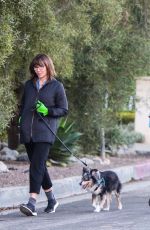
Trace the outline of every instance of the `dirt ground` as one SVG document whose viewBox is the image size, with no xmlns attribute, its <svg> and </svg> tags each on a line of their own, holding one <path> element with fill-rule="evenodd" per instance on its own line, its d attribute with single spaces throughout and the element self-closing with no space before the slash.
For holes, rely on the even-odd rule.
<svg viewBox="0 0 150 230">
<path fill-rule="evenodd" d="M 0 173 L 0 188 L 12 186 L 23 186 L 28 185 L 29 170 L 29 163 L 25 162 L 11 161 L 7 162 L 4 162 L 7 166 L 9 168 L 9 172 L 5 173 Z M 89 167 L 93 168 L 97 168 L 101 170 L 112 169 L 114 168 L 123 166 L 128 165 L 141 164 L 139 163 L 150 161 L 150 156 L 133 156 L 129 156 L 113 157 L 109 157 L 110 163 L 109 165 L 105 164 L 100 164 L 99 160 L 94 160 L 94 164 L 88 165 Z M 48 170 L 52 180 L 57 179 L 61 179 L 67 177 L 76 176 L 80 176 L 82 172 L 83 165 L 79 162 L 74 162 L 76 163 L 70 163 L 68 166 L 64 167 L 53 166 L 48 167 Z M 89 157 L 92 158 L 92 157 L 93 156 Z"/>
</svg>

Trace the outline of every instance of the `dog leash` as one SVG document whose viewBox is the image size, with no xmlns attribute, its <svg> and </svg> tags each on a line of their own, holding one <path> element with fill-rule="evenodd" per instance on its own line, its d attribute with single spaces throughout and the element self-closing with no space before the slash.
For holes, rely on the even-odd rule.
<svg viewBox="0 0 150 230">
<path fill-rule="evenodd" d="M 105 180 L 106 179 L 102 178 L 98 180 L 97 181 L 97 187 L 93 190 L 96 191 L 99 187 L 101 184 L 104 188 L 105 186 Z"/>
<path fill-rule="evenodd" d="M 57 135 L 57 133 L 56 135 L 45 120 L 41 115 L 41 114 L 36 111 L 38 115 L 42 120 L 47 127 L 51 132 L 60 142 L 68 151 L 71 155 L 72 155 L 78 160 L 85 166 L 88 167 L 88 165 L 78 157 L 74 154 L 71 152 L 71 151 L 65 144 Z M 35 107 L 32 111 L 36 110 L 36 109 Z"/>
</svg>

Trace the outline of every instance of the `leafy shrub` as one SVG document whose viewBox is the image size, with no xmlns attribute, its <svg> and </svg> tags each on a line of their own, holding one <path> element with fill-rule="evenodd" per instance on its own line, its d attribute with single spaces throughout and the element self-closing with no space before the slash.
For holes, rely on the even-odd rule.
<svg viewBox="0 0 150 230">
<path fill-rule="evenodd" d="M 106 145 L 120 145 L 124 144 L 124 139 L 123 132 L 122 134 L 120 127 L 118 126 L 114 126 L 116 127 L 109 128 L 105 131 Z"/>
<path fill-rule="evenodd" d="M 70 150 L 73 153 L 75 153 L 77 148 L 77 142 L 82 134 L 81 133 L 74 130 L 74 122 L 70 123 L 71 122 L 68 122 L 66 118 L 61 118 L 59 124 L 57 134 L 57 135 Z M 53 160 L 60 162 L 68 163 L 70 158 L 71 154 L 63 145 L 60 141 L 56 138 L 55 142 L 51 149 L 49 157 Z"/>
<path fill-rule="evenodd" d="M 140 133 L 134 131 L 133 128 L 133 124 L 129 124 L 127 125 L 121 126 L 117 126 L 113 128 L 110 128 L 106 130 L 106 139 L 107 145 L 114 145 L 118 146 L 119 145 L 128 145 L 128 146 L 133 144 L 137 142 L 140 143 L 142 143 L 144 140 L 144 136 Z"/>
</svg>

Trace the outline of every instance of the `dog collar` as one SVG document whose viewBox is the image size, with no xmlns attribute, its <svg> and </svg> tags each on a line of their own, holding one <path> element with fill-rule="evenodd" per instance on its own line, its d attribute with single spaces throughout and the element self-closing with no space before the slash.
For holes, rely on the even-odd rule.
<svg viewBox="0 0 150 230">
<path fill-rule="evenodd" d="M 105 182 L 104 178 L 100 178 L 102 179 L 97 180 L 97 184 L 98 186 L 101 185 L 105 187 Z"/>
</svg>

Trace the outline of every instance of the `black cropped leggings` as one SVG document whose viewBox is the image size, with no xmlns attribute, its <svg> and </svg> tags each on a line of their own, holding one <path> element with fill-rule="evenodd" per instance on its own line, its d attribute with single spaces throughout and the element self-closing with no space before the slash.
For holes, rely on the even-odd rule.
<svg viewBox="0 0 150 230">
<path fill-rule="evenodd" d="M 46 160 L 48 159 L 48 155 L 51 147 L 51 144 L 46 142 L 33 142 L 31 141 L 30 143 L 26 143 L 25 146 L 30 162 L 29 177 L 29 192 L 31 193 L 35 193 L 39 194 L 41 186 L 42 186 L 43 189 L 46 190 L 52 187 L 52 183 L 46 166 Z"/>
</svg>

